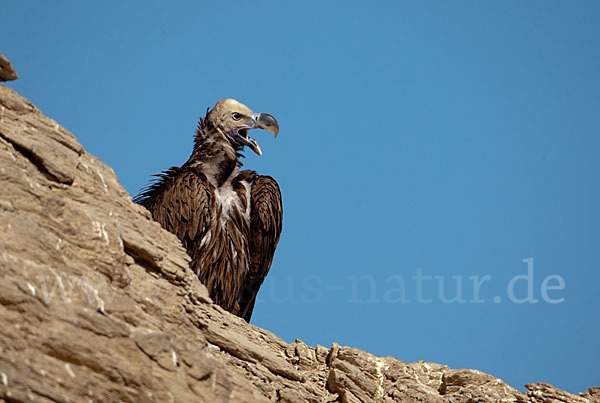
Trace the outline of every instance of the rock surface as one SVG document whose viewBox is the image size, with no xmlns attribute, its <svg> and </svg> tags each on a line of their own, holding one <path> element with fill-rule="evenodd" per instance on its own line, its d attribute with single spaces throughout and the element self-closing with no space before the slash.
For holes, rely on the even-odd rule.
<svg viewBox="0 0 600 403">
<path fill-rule="evenodd" d="M 9 60 L 0 53 L 0 82 L 16 80 L 18 76 L 12 65 Z"/>
<path fill-rule="evenodd" d="M 187 267 L 189 259 L 177 238 L 152 221 L 147 210 L 133 203 L 111 168 L 85 151 L 74 136 L 13 91 L 0 84 L 0 324 L 0 401 L 72 402 L 97 401 L 152 402 L 268 402 L 600 402 L 600 388 L 594 388 L 578 397 L 545 384 L 531 384 L 522 393 L 494 377 L 475 370 L 451 369 L 444 365 L 423 362 L 405 363 L 393 357 L 377 357 L 361 350 L 337 345 L 311 347 L 298 340 L 289 345 L 268 331 L 249 324 L 212 304 L 206 290 Z"/>
</svg>

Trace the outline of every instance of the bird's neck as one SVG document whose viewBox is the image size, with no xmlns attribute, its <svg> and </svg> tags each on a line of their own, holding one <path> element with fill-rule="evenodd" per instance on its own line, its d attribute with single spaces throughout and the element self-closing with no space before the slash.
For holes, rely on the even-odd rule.
<svg viewBox="0 0 600 403">
<path fill-rule="evenodd" d="M 231 176 L 237 172 L 242 163 L 238 161 L 239 155 L 229 142 L 215 133 L 216 129 L 205 125 L 198 128 L 195 138 L 194 149 L 189 159 L 184 165 L 192 168 L 204 174 L 207 178 L 215 187 L 219 187 L 228 180 Z"/>
</svg>

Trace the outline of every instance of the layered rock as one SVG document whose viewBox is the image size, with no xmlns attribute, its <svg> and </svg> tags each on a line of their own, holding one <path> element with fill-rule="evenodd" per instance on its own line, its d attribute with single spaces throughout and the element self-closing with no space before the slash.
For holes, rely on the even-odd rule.
<svg viewBox="0 0 600 403">
<path fill-rule="evenodd" d="M 440 364 L 422 362 L 406 363 L 391 357 L 377 357 L 360 350 L 339 345 L 310 347 L 298 340 L 288 344 L 268 331 L 246 323 L 212 303 L 205 289 L 188 267 L 189 258 L 177 238 L 156 224 L 145 209 L 133 203 L 111 168 L 85 151 L 74 136 L 13 91 L 0 85 L 0 324 L 0 401 L 72 402 L 87 401 L 151 402 L 156 401 L 240 402 L 276 401 L 281 402 L 583 402 L 600 401 L 600 390 L 596 387 L 578 397 L 545 384 L 527 385 L 528 392 L 520 392 L 495 377 L 474 370 L 452 369 Z"/>
</svg>

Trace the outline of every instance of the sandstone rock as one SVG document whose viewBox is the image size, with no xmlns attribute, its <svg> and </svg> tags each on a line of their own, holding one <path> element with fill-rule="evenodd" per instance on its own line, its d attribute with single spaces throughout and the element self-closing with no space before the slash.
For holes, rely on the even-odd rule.
<svg viewBox="0 0 600 403">
<path fill-rule="evenodd" d="M 308 346 L 299 339 L 289 345 L 271 333 L 247 323 L 212 304 L 205 288 L 188 268 L 189 258 L 177 238 L 152 221 L 147 210 L 134 204 L 110 168 L 84 150 L 74 136 L 13 91 L 0 84 L 0 278 L 0 401 L 50 402 L 111 401 L 140 402 L 164 401 L 233 402 L 554 402 L 599 402 L 598 387 L 577 397 L 546 384 L 527 385 L 528 392 L 519 392 L 495 377 L 473 370 L 454 370 L 440 364 L 420 362 L 406 363 L 391 357 L 378 357 L 357 349 L 335 345 L 330 348 Z"/>
<path fill-rule="evenodd" d="M 0 82 L 5 81 L 7 81 L 16 80 L 18 77 L 12 65 L 8 59 L 6 59 L 0 52 Z"/>
<path fill-rule="evenodd" d="M 576 403 L 593 402 L 600 402 L 600 388 L 590 388 L 587 392 L 577 396 L 561 390 L 547 383 L 539 383 L 535 384 L 527 384 L 525 385 L 528 390 L 526 394 L 527 398 L 522 402 L 543 403 L 576 402 Z"/>
</svg>

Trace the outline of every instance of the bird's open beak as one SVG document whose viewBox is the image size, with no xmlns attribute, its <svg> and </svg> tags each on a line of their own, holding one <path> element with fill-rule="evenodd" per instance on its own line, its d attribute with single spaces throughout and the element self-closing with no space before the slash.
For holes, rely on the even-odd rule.
<svg viewBox="0 0 600 403">
<path fill-rule="evenodd" d="M 264 113 L 253 113 L 252 116 L 256 123 L 256 127 L 261 128 L 274 133 L 276 138 L 279 131 L 278 123 L 274 117 L 268 114 Z"/>
<path fill-rule="evenodd" d="M 276 138 L 279 131 L 278 123 L 274 117 L 268 114 L 262 113 L 257 113 L 253 112 L 251 115 L 251 119 L 253 120 L 253 124 L 249 124 L 248 129 L 260 128 L 274 133 Z M 257 142 L 252 138 L 248 136 L 246 131 L 246 136 L 241 136 L 241 143 L 251 148 L 254 152 L 260 156 L 262 155 L 262 151 L 259 146 Z"/>
</svg>

